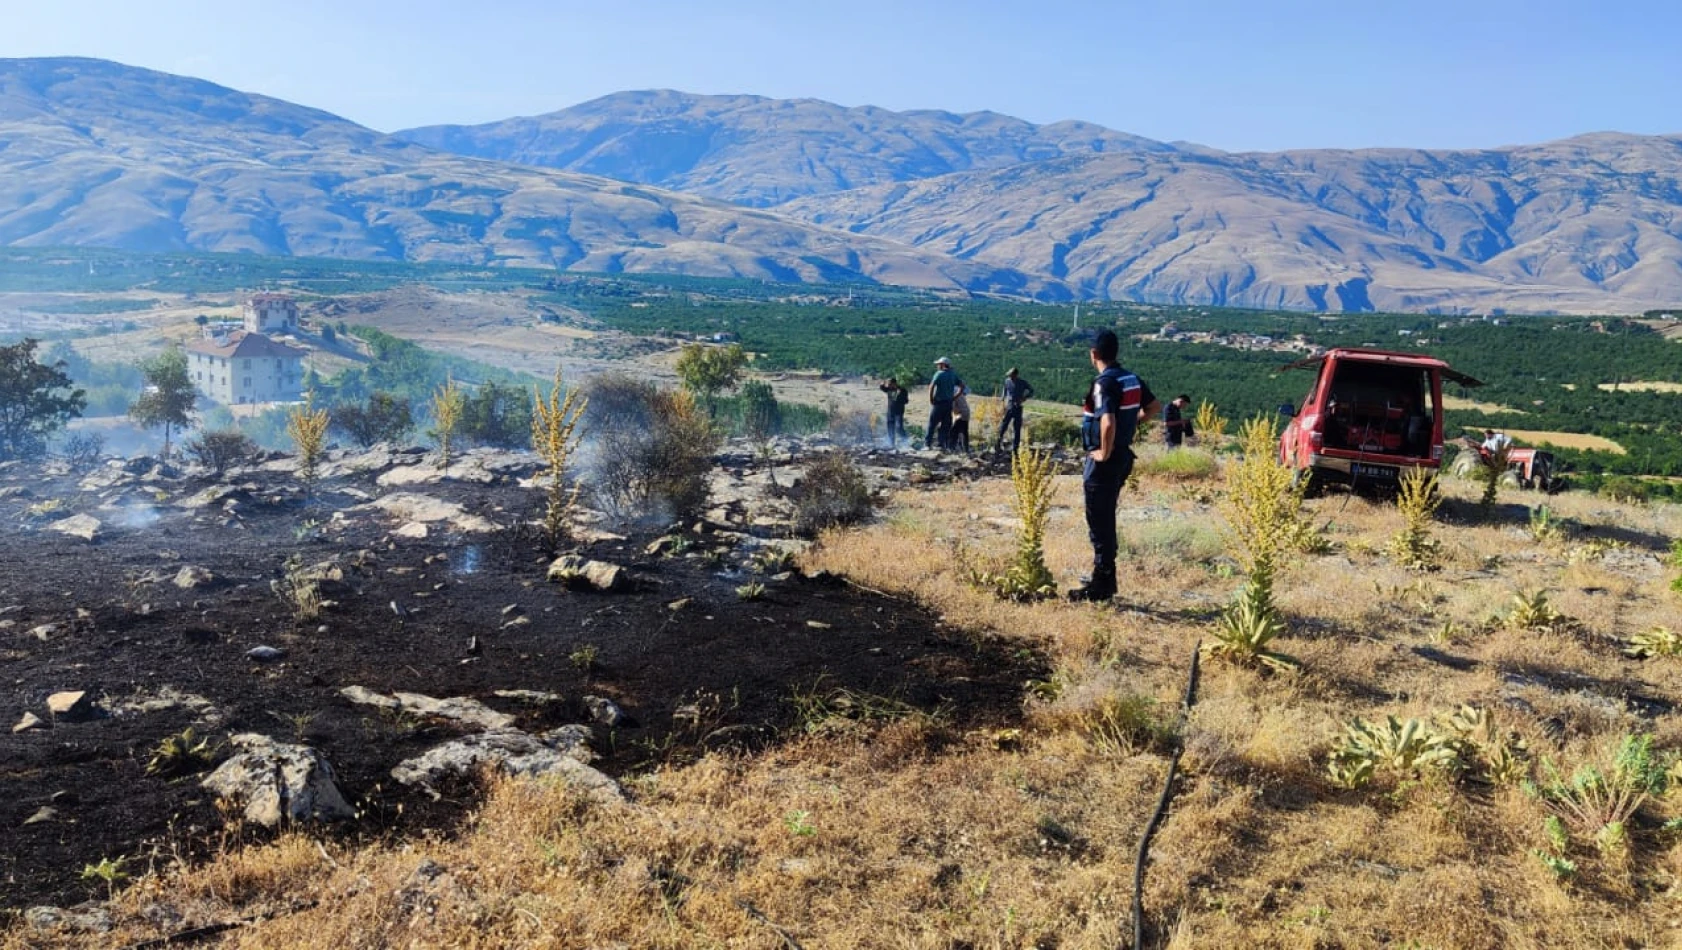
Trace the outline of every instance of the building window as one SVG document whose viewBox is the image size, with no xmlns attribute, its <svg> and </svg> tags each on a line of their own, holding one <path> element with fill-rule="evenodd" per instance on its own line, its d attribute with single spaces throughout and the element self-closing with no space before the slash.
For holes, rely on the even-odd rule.
<svg viewBox="0 0 1682 950">
<path fill-rule="evenodd" d="M 252 366 L 252 360 L 249 358 L 245 358 L 243 364 L 243 368 L 249 370 Z"/>
</svg>

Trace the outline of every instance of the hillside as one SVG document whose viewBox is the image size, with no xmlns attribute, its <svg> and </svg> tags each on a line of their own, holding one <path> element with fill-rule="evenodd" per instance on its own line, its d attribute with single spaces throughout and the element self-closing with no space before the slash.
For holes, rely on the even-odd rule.
<svg viewBox="0 0 1682 950">
<path fill-rule="evenodd" d="M 1067 121 L 1042 126 L 992 112 L 961 114 L 931 110 L 897 112 L 870 106 L 850 108 L 815 99 L 781 100 L 749 95 L 697 95 L 669 90 L 621 92 L 555 112 L 473 126 L 433 126 L 397 132 L 396 137 L 459 154 L 562 169 L 666 187 L 751 206 L 769 206 L 802 196 L 931 177 L 957 171 L 993 168 L 1075 154 L 1172 150 L 1171 146 L 1083 122 Z"/>
<path fill-rule="evenodd" d="M 541 266 L 602 272 L 634 271 L 812 281 L 872 280 L 916 286 L 1038 292 L 1045 283 L 867 236 L 856 236 L 700 198 L 591 176 L 462 158 L 394 139 L 326 113 L 196 80 L 94 60 L 0 60 L 0 244 L 98 246 L 145 250 L 190 249 L 286 255 Z"/>
<path fill-rule="evenodd" d="M 1288 152 L 1275 154 L 1133 154 L 1087 156 L 805 198 L 780 209 L 820 224 L 888 237 L 952 255 L 1067 280 L 1083 295 L 1149 301 L 1313 310 L 1474 310 L 1634 312 L 1682 298 L 1682 139 L 1604 134 L 1506 150 L 1454 152 L 1398 150 Z"/>
</svg>

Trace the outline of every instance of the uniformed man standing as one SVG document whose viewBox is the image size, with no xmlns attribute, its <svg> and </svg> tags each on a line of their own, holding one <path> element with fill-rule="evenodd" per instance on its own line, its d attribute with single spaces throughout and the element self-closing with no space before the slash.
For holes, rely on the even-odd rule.
<svg viewBox="0 0 1682 950">
<path fill-rule="evenodd" d="M 1096 332 L 1089 356 L 1094 369 L 1098 371 L 1090 396 L 1092 410 L 1082 422 L 1082 442 L 1087 451 L 1083 472 L 1085 516 L 1093 552 L 1093 573 L 1086 586 L 1069 591 L 1070 600 L 1107 601 L 1116 594 L 1116 562 L 1118 549 L 1116 510 L 1119 494 L 1131 472 L 1134 456 L 1130 448 L 1141 412 L 1154 414 L 1160 407 L 1145 382 L 1118 364 L 1119 340 L 1113 331 L 1106 329 Z"/>
</svg>

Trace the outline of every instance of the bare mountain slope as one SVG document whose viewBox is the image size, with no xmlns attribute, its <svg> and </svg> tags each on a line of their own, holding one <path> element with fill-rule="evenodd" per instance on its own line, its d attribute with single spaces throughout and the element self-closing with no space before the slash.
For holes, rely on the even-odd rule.
<svg viewBox="0 0 1682 950">
<path fill-rule="evenodd" d="M 1674 303 L 1682 294 L 1682 138 L 1599 134 L 1535 146 L 1483 151 L 1333 150 L 1268 154 L 1174 153 L 1083 156 L 804 198 L 778 209 L 814 222 L 893 238 L 955 256 L 1063 279 L 1085 294 L 1127 299 L 1310 309 L 1476 309 L 1626 311 Z"/>
<path fill-rule="evenodd" d="M 0 60 L 0 243 L 256 252 L 269 254 L 524 264 L 598 271 L 629 270 L 795 280 L 868 279 L 919 286 L 1039 292 L 1046 282 L 872 237 L 833 231 L 774 214 L 591 176 L 463 158 L 394 139 L 326 113 L 194 80 L 93 59 Z"/>
<path fill-rule="evenodd" d="M 401 138 L 459 154 L 557 168 L 658 185 L 748 205 L 773 205 L 796 197 L 1076 154 L 1172 150 L 1172 146 L 1086 123 L 1067 121 L 1041 126 L 992 112 L 961 114 L 930 110 L 899 112 L 868 106 L 846 107 L 815 99 L 781 100 L 745 95 L 711 96 L 656 90 L 618 93 L 542 116 L 517 118 L 476 126 L 433 126 L 395 133 Z"/>
</svg>

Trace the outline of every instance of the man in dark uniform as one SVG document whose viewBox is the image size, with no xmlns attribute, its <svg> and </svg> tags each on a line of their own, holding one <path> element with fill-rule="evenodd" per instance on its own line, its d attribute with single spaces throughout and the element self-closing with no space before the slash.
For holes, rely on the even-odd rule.
<svg viewBox="0 0 1682 950">
<path fill-rule="evenodd" d="M 1141 413 L 1155 413 L 1160 405 L 1144 382 L 1118 364 L 1119 340 L 1113 331 L 1106 329 L 1096 332 L 1089 356 L 1097 375 L 1090 396 L 1093 411 L 1082 420 L 1082 440 L 1087 452 L 1083 472 L 1083 487 L 1087 528 L 1094 552 L 1093 573 L 1086 586 L 1069 591 L 1070 600 L 1107 601 L 1116 594 L 1116 561 L 1117 555 L 1116 508 L 1119 494 L 1131 472 L 1134 457 L 1130 448 Z"/>
<path fill-rule="evenodd" d="M 1166 446 L 1171 449 L 1181 447 L 1186 438 L 1195 436 L 1193 421 L 1184 415 L 1190 404 L 1190 395 L 1181 394 L 1166 404 L 1163 410 L 1164 434 Z"/>
</svg>

